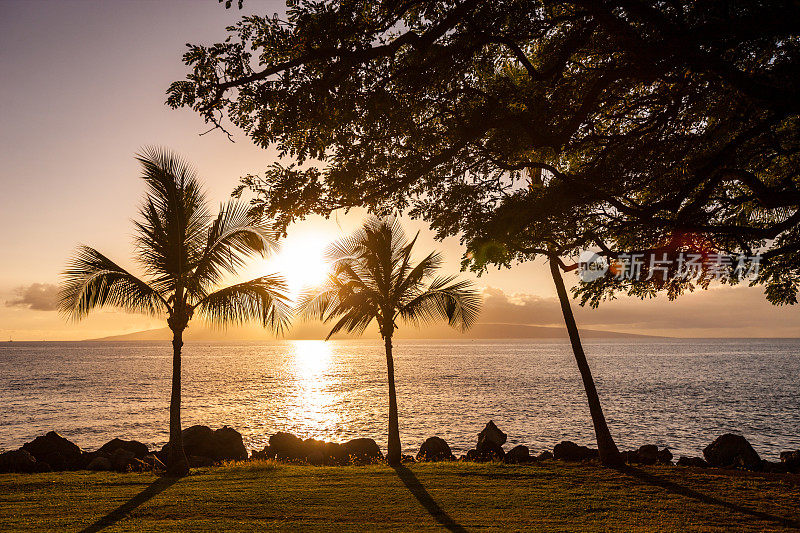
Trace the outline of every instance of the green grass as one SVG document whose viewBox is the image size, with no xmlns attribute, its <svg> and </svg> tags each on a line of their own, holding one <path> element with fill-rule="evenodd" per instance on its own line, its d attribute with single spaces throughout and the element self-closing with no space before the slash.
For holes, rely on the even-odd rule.
<svg viewBox="0 0 800 533">
<path fill-rule="evenodd" d="M 277 529 L 352 531 L 368 529 L 387 530 L 420 530 L 446 527 L 455 530 L 576 531 L 599 530 L 679 531 L 784 530 L 786 524 L 797 527 L 800 520 L 800 488 L 797 477 L 761 476 L 671 467 L 648 467 L 622 472 L 594 466 L 549 461 L 526 466 L 463 463 L 414 465 L 397 471 L 382 465 L 359 467 L 319 467 L 249 463 L 193 471 L 191 476 L 172 482 L 147 474 L 125 474 L 81 472 L 22 475 L 0 475 L 0 530 L 79 530 L 92 526 L 107 526 L 107 531 L 254 531 Z"/>
</svg>

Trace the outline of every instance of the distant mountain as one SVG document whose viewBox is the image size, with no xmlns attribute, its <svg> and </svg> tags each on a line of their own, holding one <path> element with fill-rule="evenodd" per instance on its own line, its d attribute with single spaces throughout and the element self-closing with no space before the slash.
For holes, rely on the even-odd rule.
<svg viewBox="0 0 800 533">
<path fill-rule="evenodd" d="M 396 335 L 397 339 L 457 339 L 461 338 L 474 339 L 522 339 L 526 338 L 541 339 L 568 339 L 566 329 L 562 327 L 536 326 L 521 324 L 489 323 L 480 323 L 464 334 L 443 325 L 425 328 L 420 330 L 408 327 L 399 329 Z M 221 330 L 201 326 L 188 328 L 184 334 L 185 341 L 249 340 L 268 340 L 276 337 L 257 327 L 240 327 Z M 159 328 L 120 335 L 91 339 L 97 341 L 119 341 L 172 340 L 172 332 L 167 328 Z M 301 324 L 296 325 L 283 339 L 295 340 L 324 339 L 328 330 L 326 326 L 321 324 Z M 581 329 L 582 338 L 600 339 L 651 338 L 661 338 L 653 336 L 600 330 Z M 377 331 L 368 331 L 363 338 L 378 338 Z M 338 339 L 359 338 L 353 335 L 336 335 Z"/>
</svg>

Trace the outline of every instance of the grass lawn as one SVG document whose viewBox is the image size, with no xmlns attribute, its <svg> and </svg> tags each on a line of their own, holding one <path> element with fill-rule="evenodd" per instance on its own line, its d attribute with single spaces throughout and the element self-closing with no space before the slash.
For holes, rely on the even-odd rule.
<svg viewBox="0 0 800 533">
<path fill-rule="evenodd" d="M 764 476 L 674 467 L 647 467 L 617 471 L 596 466 L 548 461 L 526 466 L 463 463 L 411 465 L 397 470 L 381 465 L 358 467 L 318 467 L 253 463 L 194 470 L 189 477 L 175 481 L 146 474 L 84 473 L 0 474 L 0 530 L 120 531 L 215 531 L 280 529 L 350 531 L 369 529 L 394 530 L 450 529 L 454 531 L 477 530 L 566 531 L 603 530 L 675 531 L 784 530 L 788 527 L 800 528 L 800 481 L 797 477 Z"/>
</svg>

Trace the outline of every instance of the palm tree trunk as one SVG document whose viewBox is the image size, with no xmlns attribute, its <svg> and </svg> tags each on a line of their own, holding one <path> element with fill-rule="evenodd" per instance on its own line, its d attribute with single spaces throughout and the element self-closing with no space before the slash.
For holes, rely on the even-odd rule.
<svg viewBox="0 0 800 533">
<path fill-rule="evenodd" d="M 601 462 L 607 465 L 618 465 L 622 462 L 620 453 L 612 437 L 606 422 L 592 375 L 583 349 L 578 330 L 556 256 L 551 256 L 549 260 L 551 272 L 560 302 L 564 319 L 568 332 L 574 354 L 583 382 L 595 431 L 599 454 Z"/>
<path fill-rule="evenodd" d="M 389 418 L 388 441 L 387 460 L 390 465 L 395 466 L 401 464 L 401 446 L 399 433 L 398 409 L 397 405 L 392 352 L 392 343 L 391 336 L 385 336 L 385 347 L 389 387 Z"/>
<path fill-rule="evenodd" d="M 170 431 L 168 464 L 167 471 L 169 475 L 178 476 L 186 476 L 189 472 L 188 462 L 183 446 L 181 422 L 181 351 L 183 344 L 182 337 L 183 329 L 175 328 L 173 332 L 173 370 L 170 406 Z"/>
</svg>

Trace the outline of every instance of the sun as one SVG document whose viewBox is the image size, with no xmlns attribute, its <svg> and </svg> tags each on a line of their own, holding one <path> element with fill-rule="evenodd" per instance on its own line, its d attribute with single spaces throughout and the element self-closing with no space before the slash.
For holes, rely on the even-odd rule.
<svg viewBox="0 0 800 533">
<path fill-rule="evenodd" d="M 280 251 L 265 263 L 265 272 L 278 273 L 286 278 L 290 297 L 296 301 L 299 295 L 305 290 L 322 284 L 326 279 L 331 266 L 325 257 L 325 251 L 331 242 L 326 236 L 311 234 L 305 234 L 290 237 L 281 243 Z"/>
</svg>

